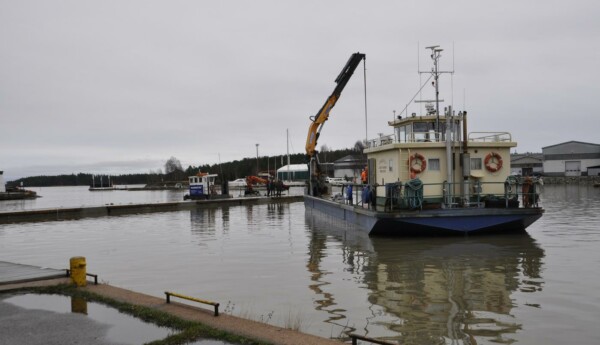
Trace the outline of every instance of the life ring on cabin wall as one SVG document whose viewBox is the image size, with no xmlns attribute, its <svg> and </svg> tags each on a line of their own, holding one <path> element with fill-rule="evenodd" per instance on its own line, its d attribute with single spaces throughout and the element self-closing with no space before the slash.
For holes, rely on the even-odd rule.
<svg viewBox="0 0 600 345">
<path fill-rule="evenodd" d="M 495 172 L 499 171 L 502 167 L 503 166 L 503 162 L 502 158 L 499 153 L 493 152 L 492 152 L 487 154 L 484 160 L 484 164 L 486 168 L 489 172 Z"/>
<path fill-rule="evenodd" d="M 425 157 L 421 154 L 417 153 L 412 154 L 414 155 L 409 156 L 408 164 L 411 172 L 415 174 L 423 173 L 426 169 L 427 165 Z M 416 161 L 420 162 L 417 164 L 415 164 L 415 160 Z"/>
</svg>

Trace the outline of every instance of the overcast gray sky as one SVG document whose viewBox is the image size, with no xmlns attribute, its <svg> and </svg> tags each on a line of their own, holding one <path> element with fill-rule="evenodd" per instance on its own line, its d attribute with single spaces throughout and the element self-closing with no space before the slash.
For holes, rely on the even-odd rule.
<svg viewBox="0 0 600 345">
<path fill-rule="evenodd" d="M 392 132 L 386 122 L 404 107 L 419 87 L 418 60 L 422 71 L 431 67 L 425 46 L 439 44 L 445 49 L 440 67 L 450 70 L 454 61 L 453 89 L 448 75 L 440 82 L 445 103 L 470 112 L 469 131 L 508 131 L 519 144 L 517 152 L 541 152 L 542 147 L 572 140 L 599 143 L 598 106 L 600 70 L 600 1 L 586 1 L 466 1 L 138 1 L 54 1 L 0 0 L 0 167 L 8 179 L 23 176 L 82 172 L 129 173 L 160 169 L 170 156 L 178 157 L 184 166 L 205 164 L 256 156 L 256 142 L 261 156 L 286 154 L 286 132 L 289 128 L 291 153 L 303 153 L 309 121 L 335 87 L 334 79 L 354 51 L 367 54 L 368 136 Z M 319 143 L 334 149 L 351 147 L 365 136 L 363 73 L 361 65 L 344 91 L 323 131 Z M 426 86 L 424 97 L 433 96 L 433 87 Z M 419 112 L 419 106 L 411 105 L 408 112 Z"/>
</svg>

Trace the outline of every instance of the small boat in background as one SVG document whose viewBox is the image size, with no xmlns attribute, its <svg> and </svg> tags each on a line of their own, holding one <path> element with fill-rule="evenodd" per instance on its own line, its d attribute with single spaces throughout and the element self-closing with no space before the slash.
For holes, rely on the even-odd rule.
<svg viewBox="0 0 600 345">
<path fill-rule="evenodd" d="M 89 191 L 111 191 L 116 189 L 112 182 L 110 178 L 110 176 L 106 176 L 106 180 L 103 175 L 97 175 L 99 176 L 92 175 L 92 182 L 89 188 Z"/>
<path fill-rule="evenodd" d="M 242 189 L 246 187 L 247 183 L 245 178 L 239 178 L 231 182 L 230 180 L 228 183 L 230 189 L 236 188 L 241 189 Z"/>
<path fill-rule="evenodd" d="M 39 197 L 35 191 L 28 190 L 16 187 L 12 187 L 14 188 L 9 188 L 7 189 L 3 192 L 0 191 L 0 200 L 14 200 L 27 199 L 31 199 Z"/>
<path fill-rule="evenodd" d="M 228 186 L 226 181 L 221 189 L 221 194 L 217 193 L 216 179 L 218 175 L 199 172 L 197 175 L 189 176 L 189 194 L 185 194 L 183 198 L 185 200 L 191 199 L 192 200 L 221 199 L 231 198 L 228 192 Z"/>
<path fill-rule="evenodd" d="M 30 199 L 39 197 L 36 192 L 28 190 L 22 188 L 22 182 L 20 187 L 9 187 L 7 188 L 5 184 L 3 175 L 3 171 L 0 171 L 0 200 L 11 200 Z"/>
</svg>

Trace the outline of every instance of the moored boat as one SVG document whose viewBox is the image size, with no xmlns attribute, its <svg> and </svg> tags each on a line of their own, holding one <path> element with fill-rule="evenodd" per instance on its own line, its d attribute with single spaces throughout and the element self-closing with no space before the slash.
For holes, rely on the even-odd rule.
<svg viewBox="0 0 600 345">
<path fill-rule="evenodd" d="M 111 191 L 116 190 L 116 188 L 111 180 L 110 176 L 107 176 L 106 179 L 101 175 L 92 175 L 92 181 L 88 190 L 91 191 Z"/>
<path fill-rule="evenodd" d="M 184 200 L 192 199 L 193 200 L 220 199 L 232 197 L 228 193 L 227 182 L 224 183 L 221 189 L 221 194 L 218 193 L 218 189 L 216 183 L 217 174 L 211 174 L 199 172 L 199 173 L 193 176 L 189 176 L 189 194 L 184 195 Z"/>
<path fill-rule="evenodd" d="M 3 191 L 5 192 L 0 192 L 0 200 L 14 200 L 27 199 L 31 199 L 39 197 L 35 191 L 28 190 L 19 188 L 10 188 Z"/>
<path fill-rule="evenodd" d="M 17 187 L 6 187 L 4 180 L 3 171 L 0 171 L 0 200 L 11 200 L 30 199 L 39 197 L 35 191 L 27 190 L 22 188 L 22 182 L 21 184 L 21 188 Z"/>
<path fill-rule="evenodd" d="M 306 209 L 310 212 L 317 211 L 354 223 L 367 232 L 373 234 L 412 235 L 468 234 L 495 232 L 522 231 L 542 216 L 544 210 L 539 204 L 540 181 L 533 177 L 510 177 L 510 149 L 517 146 L 509 132 L 467 132 L 467 111 L 456 112 L 448 105 L 441 114 L 439 107 L 439 78 L 444 72 L 438 70 L 438 64 L 442 49 L 437 46 L 431 46 L 431 56 L 435 67 L 429 73 L 435 87 L 435 99 L 427 101 L 423 115 L 398 116 L 387 124 L 393 128 L 393 133 L 366 141 L 364 152 L 367 156 L 363 184 L 344 184 L 342 188 L 343 198 L 330 198 L 331 193 L 323 182 L 314 148 L 322 126 L 345 84 L 364 55 L 357 53 L 353 55 L 336 81 L 338 86 L 321 110 L 313 119 L 307 140 L 307 153 L 311 158 L 310 168 L 311 180 L 308 194 L 305 198 Z"/>
</svg>

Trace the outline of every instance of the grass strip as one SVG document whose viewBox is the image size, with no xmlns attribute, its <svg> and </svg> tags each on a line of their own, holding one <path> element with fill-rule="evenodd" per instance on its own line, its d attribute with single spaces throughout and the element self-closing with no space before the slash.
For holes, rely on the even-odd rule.
<svg viewBox="0 0 600 345">
<path fill-rule="evenodd" d="M 186 320 L 162 311 L 149 307 L 141 306 L 119 301 L 91 292 L 78 289 L 74 285 L 61 284 L 59 285 L 44 287 L 29 287 L 11 291 L 21 293 L 52 294 L 83 298 L 89 302 L 93 302 L 103 304 L 111 307 L 123 313 L 130 315 L 148 323 L 152 323 L 158 326 L 174 329 L 180 331 L 163 339 L 147 343 L 147 345 L 175 345 L 184 344 L 204 338 L 208 338 L 215 339 L 237 344 L 250 345 L 269 345 L 269 343 L 262 342 L 233 334 L 205 325 L 199 322 Z"/>
</svg>

